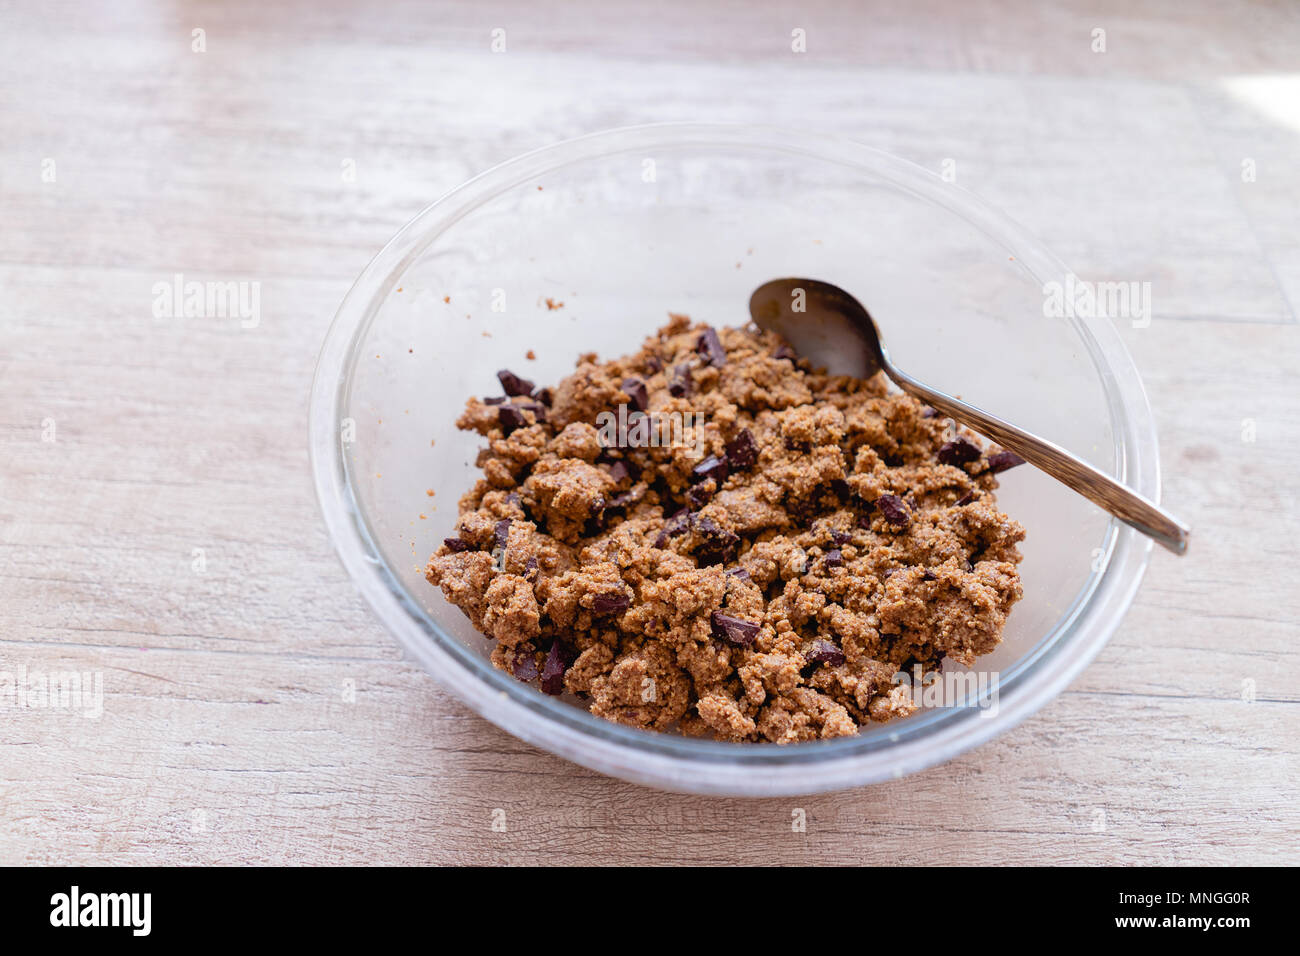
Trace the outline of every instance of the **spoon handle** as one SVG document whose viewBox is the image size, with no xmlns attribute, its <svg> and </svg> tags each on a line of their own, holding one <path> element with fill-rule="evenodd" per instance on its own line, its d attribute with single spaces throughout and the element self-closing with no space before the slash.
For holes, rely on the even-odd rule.
<svg viewBox="0 0 1300 956">
<path fill-rule="evenodd" d="M 884 370 L 902 390 L 950 417 L 980 432 L 1083 495 L 1111 514 L 1152 538 L 1174 553 L 1185 554 L 1190 529 L 1161 508 L 1066 450 L 960 400 L 926 386 L 887 364 Z"/>
</svg>

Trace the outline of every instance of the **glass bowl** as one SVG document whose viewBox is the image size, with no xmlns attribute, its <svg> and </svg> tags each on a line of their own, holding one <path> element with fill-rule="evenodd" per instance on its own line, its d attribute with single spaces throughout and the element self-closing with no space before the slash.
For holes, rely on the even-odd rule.
<svg viewBox="0 0 1300 956">
<path fill-rule="evenodd" d="M 506 367 L 543 384 L 568 374 L 580 353 L 629 354 L 674 311 L 718 325 L 744 325 L 750 292 L 768 278 L 795 275 L 826 279 L 855 293 L 873 311 L 900 368 L 1080 453 L 1149 498 L 1159 499 L 1158 456 L 1152 417 L 1139 377 L 1115 329 L 1103 318 L 1045 318 L 1045 283 L 1067 281 L 1067 270 L 1024 231 L 969 193 L 910 163 L 846 140 L 765 127 L 674 124 L 610 130 L 528 153 L 480 175 L 422 210 L 366 267 L 342 303 L 322 348 L 311 397 L 310 439 L 315 482 L 327 529 L 350 576 L 394 637 L 437 681 L 488 720 L 529 743 L 605 774 L 677 791 L 754 796 L 819 792 L 895 778 L 944 761 L 1013 726 L 1061 691 L 1093 659 L 1120 621 L 1141 582 L 1150 542 L 1028 465 L 1001 475 L 1000 507 L 1024 524 L 1023 599 L 1011 611 L 1001 647 L 976 665 L 988 678 L 988 695 L 965 706 L 929 706 L 907 720 L 865 728 L 855 737 L 788 745 L 728 743 L 648 732 L 609 723 L 490 666 L 488 641 L 422 577 L 424 564 L 455 523 L 457 498 L 475 482 L 479 436 L 458 432 L 453 424 L 468 396 L 497 394 L 496 370 Z"/>
</svg>

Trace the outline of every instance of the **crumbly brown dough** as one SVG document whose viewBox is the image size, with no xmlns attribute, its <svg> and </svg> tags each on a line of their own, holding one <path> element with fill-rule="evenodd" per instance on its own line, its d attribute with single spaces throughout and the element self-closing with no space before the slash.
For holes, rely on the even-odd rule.
<svg viewBox="0 0 1300 956">
<path fill-rule="evenodd" d="M 477 460 L 484 476 L 461 500 L 457 531 L 430 560 L 426 575 L 495 645 L 493 663 L 551 694 L 571 692 L 597 716 L 637 727 L 744 741 L 791 742 L 855 734 L 860 726 L 912 713 L 912 696 L 892 680 L 899 668 L 937 668 L 946 656 L 967 666 L 998 645 L 1007 613 L 1021 595 L 1017 566 L 1023 529 L 995 507 L 994 472 L 1017 462 L 1009 453 L 988 453 L 975 438 L 907 396 L 888 393 L 882 376 L 861 380 L 820 374 L 774 335 L 754 328 L 715 330 L 676 316 L 635 354 L 606 362 L 584 354 L 573 374 L 550 390 L 501 372 L 508 398 L 470 400 L 457 424 L 489 439 Z M 597 415 L 622 405 L 652 413 L 702 413 L 702 433 L 686 432 L 687 447 L 602 447 Z"/>
</svg>

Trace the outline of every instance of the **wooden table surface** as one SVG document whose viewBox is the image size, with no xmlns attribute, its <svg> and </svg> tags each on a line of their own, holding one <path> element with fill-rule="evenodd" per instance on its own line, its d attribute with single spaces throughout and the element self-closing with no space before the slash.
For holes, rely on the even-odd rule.
<svg viewBox="0 0 1300 956">
<path fill-rule="evenodd" d="M 0 693 L 0 863 L 1215 863 L 1300 862 L 1296 781 L 1300 774 L 1300 589 L 1295 584 L 1300 515 L 1300 334 L 1300 9 L 1285 3 L 1098 2 L 894 3 L 574 3 L 198 3 L 127 0 L 112 4 L 0 3 Z M 670 795 L 607 779 L 524 745 L 471 713 L 406 660 L 361 602 L 330 548 L 309 486 L 305 404 L 317 349 L 338 300 L 369 257 L 420 207 L 472 174 L 528 148 L 604 127 L 675 118 L 759 121 L 841 131 L 936 170 L 954 158 L 959 182 L 1017 217 L 1086 278 L 1151 281 L 1155 318 L 1146 329 L 1122 328 L 1158 416 L 1167 503 L 1197 531 L 1189 557 L 1156 554 L 1136 604 L 1099 659 L 1063 694 L 1020 727 L 944 766 L 886 785 L 815 797 L 750 801 Z M 179 272 L 188 279 L 261 282 L 262 322 L 155 319 L 152 287 Z M 75 670 L 103 676 L 103 716 L 17 703 L 22 675 Z M 792 832 L 792 809 L 806 810 L 807 833 Z M 505 29 L 506 52 L 490 50 L 495 28 Z M 806 53 L 790 49 L 795 29 L 806 31 Z"/>
</svg>

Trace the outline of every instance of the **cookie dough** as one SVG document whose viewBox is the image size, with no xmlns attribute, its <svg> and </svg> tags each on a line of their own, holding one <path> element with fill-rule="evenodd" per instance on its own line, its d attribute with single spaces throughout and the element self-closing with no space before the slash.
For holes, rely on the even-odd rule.
<svg viewBox="0 0 1300 956">
<path fill-rule="evenodd" d="M 867 723 L 905 716 L 915 710 L 910 691 L 892 679 L 903 668 L 937 669 L 946 657 L 966 666 L 998 645 L 1008 611 L 1021 595 L 1017 546 L 1025 531 L 995 506 L 995 473 L 1020 462 L 1012 453 L 984 450 L 977 438 L 905 395 L 889 392 L 881 376 L 863 380 L 820 374 L 773 334 L 750 327 L 716 329 L 674 316 L 633 355 L 605 362 L 583 354 L 574 373 L 550 389 L 508 372 L 498 373 L 505 396 L 470 400 L 457 424 L 488 439 L 477 460 L 483 476 L 460 501 L 457 529 L 427 564 L 427 576 L 495 645 L 492 662 L 548 694 L 569 693 L 595 715 L 635 727 L 742 741 L 792 742 L 854 734 Z M 665 426 L 609 432 L 621 406 L 624 423 Z"/>
</svg>

